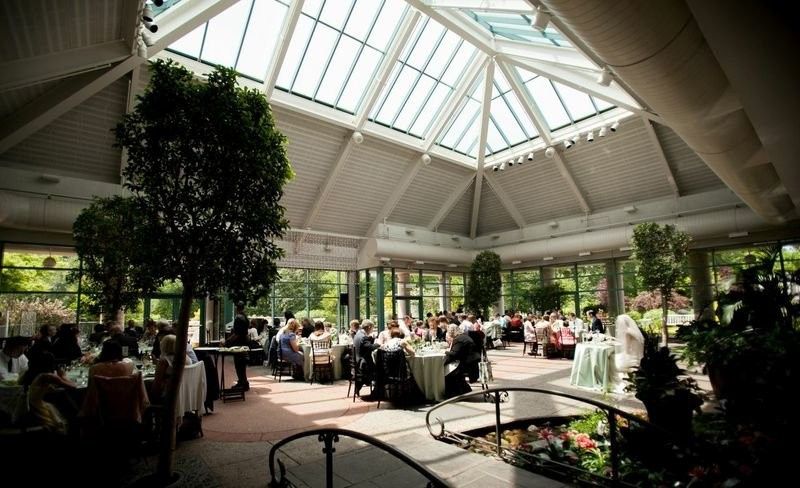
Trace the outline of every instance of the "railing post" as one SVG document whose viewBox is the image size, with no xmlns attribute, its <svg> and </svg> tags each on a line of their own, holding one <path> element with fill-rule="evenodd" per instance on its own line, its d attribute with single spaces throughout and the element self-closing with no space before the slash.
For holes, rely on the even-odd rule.
<svg viewBox="0 0 800 488">
<path fill-rule="evenodd" d="M 612 411 L 608 410 L 609 431 L 611 455 L 612 473 L 612 478 L 615 485 L 619 482 L 619 457 L 617 439 L 617 433 L 616 414 Z"/>
<path fill-rule="evenodd" d="M 495 390 L 494 395 L 495 410 L 496 422 L 496 437 L 497 455 L 501 457 L 501 445 L 500 422 L 500 392 Z"/>
<path fill-rule="evenodd" d="M 333 453 L 336 451 L 332 444 L 339 441 L 338 434 L 329 432 L 318 435 L 318 440 L 324 443 L 323 453 L 326 454 L 326 487 L 333 488 Z"/>
</svg>

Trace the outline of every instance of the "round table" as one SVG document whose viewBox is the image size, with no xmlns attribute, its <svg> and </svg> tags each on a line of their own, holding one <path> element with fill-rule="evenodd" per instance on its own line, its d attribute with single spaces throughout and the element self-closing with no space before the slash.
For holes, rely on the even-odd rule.
<svg viewBox="0 0 800 488">
<path fill-rule="evenodd" d="M 330 354 L 332 362 L 334 379 L 341 379 L 343 376 L 341 358 L 347 348 L 353 346 L 342 344 L 335 344 L 331 346 Z M 311 381 L 313 370 L 311 344 L 301 344 L 304 358 L 304 376 L 307 381 Z"/>
<path fill-rule="evenodd" d="M 416 382 L 420 389 L 428 400 L 439 401 L 443 401 L 445 394 L 445 379 L 444 362 L 446 357 L 444 353 L 418 353 L 416 356 L 406 358 L 410 365 Z"/>
<path fill-rule="evenodd" d="M 570 384 L 606 392 L 613 390 L 615 386 L 616 369 L 615 364 L 615 343 L 601 343 L 583 342 L 576 345 L 575 354 L 570 377 Z"/>
</svg>

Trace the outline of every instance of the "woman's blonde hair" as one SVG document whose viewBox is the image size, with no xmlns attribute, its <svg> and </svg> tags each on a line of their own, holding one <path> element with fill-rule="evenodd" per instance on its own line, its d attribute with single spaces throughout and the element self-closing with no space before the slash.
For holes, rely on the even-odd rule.
<svg viewBox="0 0 800 488">
<path fill-rule="evenodd" d="M 160 342 L 161 355 L 174 355 L 176 348 L 176 336 L 171 334 L 163 337 Z"/>
<path fill-rule="evenodd" d="M 287 322 L 286 330 L 290 332 L 296 332 L 300 327 L 300 325 L 296 319 L 292 318 L 293 319 L 289 319 L 288 324 Z"/>
</svg>

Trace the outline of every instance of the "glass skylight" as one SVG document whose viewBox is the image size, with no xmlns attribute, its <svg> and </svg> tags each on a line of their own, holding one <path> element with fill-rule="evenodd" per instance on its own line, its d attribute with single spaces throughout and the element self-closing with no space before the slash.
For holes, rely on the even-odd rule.
<svg viewBox="0 0 800 488">
<path fill-rule="evenodd" d="M 495 37 L 511 40 L 567 47 L 572 45 L 558 31 L 550 26 L 543 33 L 531 27 L 532 15 L 493 12 L 491 13 L 468 10 L 463 10 L 466 14 Z"/>
<path fill-rule="evenodd" d="M 412 33 L 406 46 L 395 65 L 386 87 L 371 112 L 370 119 L 379 123 L 421 138 L 427 131 L 446 100 L 449 99 L 457 83 L 475 55 L 476 49 L 457 35 L 430 18 L 420 20 Z"/>
</svg>

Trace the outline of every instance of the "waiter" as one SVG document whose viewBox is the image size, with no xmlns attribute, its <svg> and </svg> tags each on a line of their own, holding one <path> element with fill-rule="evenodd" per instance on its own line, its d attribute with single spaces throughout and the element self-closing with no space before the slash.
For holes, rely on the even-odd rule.
<svg viewBox="0 0 800 488">
<path fill-rule="evenodd" d="M 232 334 L 226 341 L 226 346 L 249 346 L 248 334 L 249 322 L 244 310 L 245 305 L 242 301 L 236 304 L 236 315 L 233 322 Z M 231 389 L 241 389 L 245 391 L 249 391 L 249 382 L 247 378 L 246 371 L 249 360 L 249 354 L 233 354 L 235 368 L 237 376 L 237 382 Z"/>
</svg>

